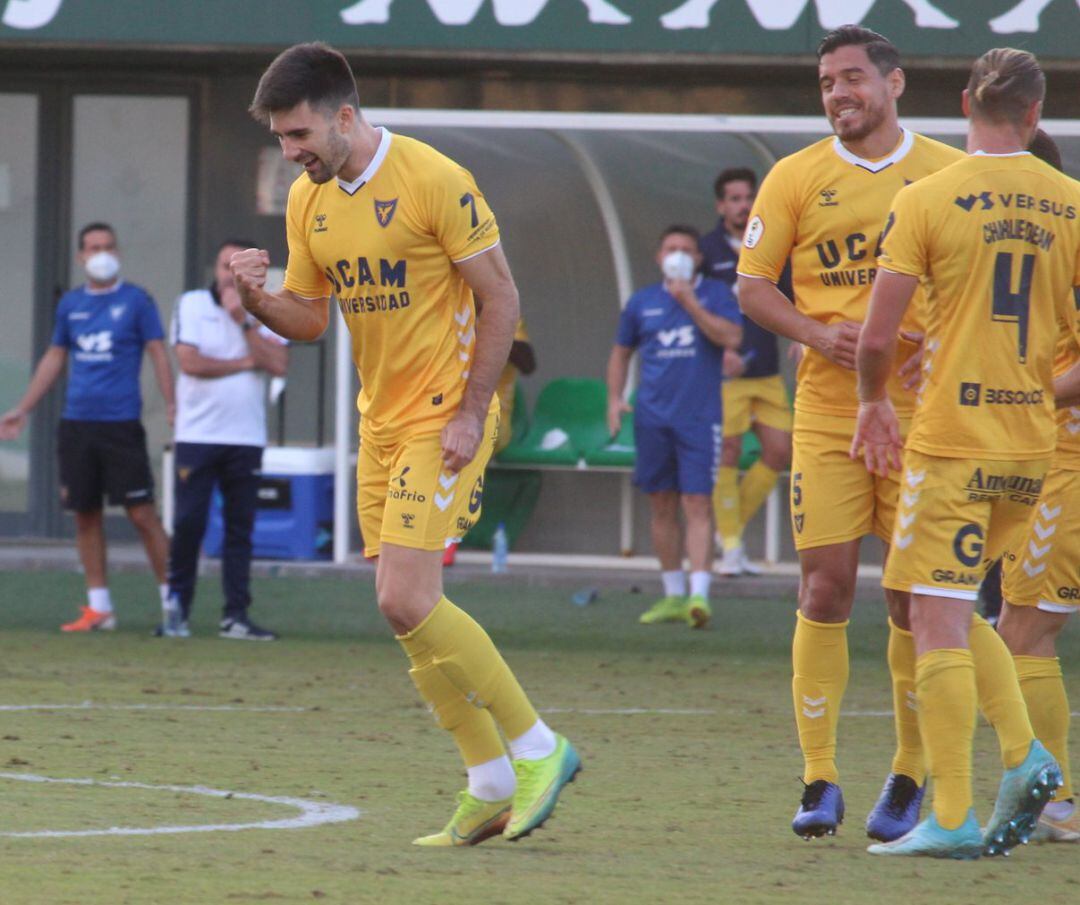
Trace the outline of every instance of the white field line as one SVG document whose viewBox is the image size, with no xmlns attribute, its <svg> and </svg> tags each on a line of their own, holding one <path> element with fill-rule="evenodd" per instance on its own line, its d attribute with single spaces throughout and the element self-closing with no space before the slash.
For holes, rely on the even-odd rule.
<svg viewBox="0 0 1080 905">
<path fill-rule="evenodd" d="M 362 813 L 354 807 L 330 803 L 321 803 L 299 798 L 263 795 L 215 789 L 202 786 L 157 785 L 135 782 L 112 782 L 89 779 L 67 779 L 20 773 L 0 773 L 0 780 L 126 789 L 134 789 L 192 794 L 218 798 L 249 800 L 295 808 L 301 812 L 296 816 L 280 819 L 246 823 L 207 824 L 143 827 L 115 827 L 91 830 L 49 830 L 18 832 L 0 832 L 0 837 L 13 838 L 42 838 L 151 835 L 259 829 L 301 829 L 326 824 L 357 820 Z"/>
<path fill-rule="evenodd" d="M 0 704 L 0 712 L 85 710 L 174 712 L 240 712 L 263 713 L 305 713 L 362 712 L 357 709 L 331 709 L 311 707 L 291 706 L 190 705 L 172 704 L 103 704 L 87 701 L 77 704 Z M 548 707 L 538 709 L 539 713 L 561 715 L 608 716 L 664 715 L 677 716 L 712 716 L 727 715 L 738 711 L 701 708 L 650 708 L 644 707 L 598 708 Z M 884 718 L 893 716 L 893 710 L 850 710 L 842 712 L 841 716 L 855 718 Z M 1080 718 L 1080 711 L 1072 711 L 1071 716 Z"/>
<path fill-rule="evenodd" d="M 76 704 L 8 704 L 0 705 L 0 712 L 31 711 L 90 710 L 149 711 L 241 712 L 272 713 L 298 713 L 314 711 L 314 708 L 295 706 L 261 706 L 215 705 L 149 704 L 101 704 L 89 701 Z"/>
</svg>

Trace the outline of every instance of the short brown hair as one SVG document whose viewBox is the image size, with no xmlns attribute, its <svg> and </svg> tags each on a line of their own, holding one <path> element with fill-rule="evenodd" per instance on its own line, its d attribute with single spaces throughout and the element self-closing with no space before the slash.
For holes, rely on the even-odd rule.
<svg viewBox="0 0 1080 905">
<path fill-rule="evenodd" d="M 321 42 L 311 42 L 292 46 L 278 55 L 261 77 L 249 110 L 253 117 L 262 123 L 268 123 L 270 114 L 276 111 L 289 110 L 306 101 L 311 107 L 333 112 L 346 104 L 359 111 L 359 100 L 354 76 L 346 59 L 340 52 Z"/>
<path fill-rule="evenodd" d="M 744 181 L 750 184 L 752 192 L 757 190 L 757 177 L 753 170 L 743 167 L 726 168 L 718 174 L 714 184 L 714 192 L 717 200 L 723 200 L 727 184 L 733 182 Z"/>
<path fill-rule="evenodd" d="M 887 75 L 901 65 L 899 52 L 896 46 L 884 36 L 867 28 L 848 24 L 835 29 L 826 34 L 817 47 L 817 55 L 819 62 L 824 55 L 834 52 L 844 46 L 862 46 L 870 62 L 874 64 L 882 75 Z"/>
<path fill-rule="evenodd" d="M 994 122 L 1020 122 L 1032 103 L 1042 101 L 1045 96 L 1045 76 L 1036 58 L 1029 52 L 1012 48 L 994 48 L 982 55 L 973 65 L 967 88 L 969 101 L 973 116 Z"/>
<path fill-rule="evenodd" d="M 700 233 L 695 227 L 683 224 L 672 224 L 665 228 L 660 236 L 659 243 L 661 246 L 668 236 L 677 234 L 686 236 L 692 238 L 700 250 Z"/>
<path fill-rule="evenodd" d="M 1060 149 L 1052 137 L 1041 128 L 1036 131 L 1028 150 L 1037 158 L 1045 162 L 1060 171 L 1064 170 Z"/>
</svg>

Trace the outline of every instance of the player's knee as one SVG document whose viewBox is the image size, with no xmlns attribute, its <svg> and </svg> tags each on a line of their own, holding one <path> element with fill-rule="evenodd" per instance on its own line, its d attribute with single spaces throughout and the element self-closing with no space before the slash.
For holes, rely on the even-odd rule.
<svg viewBox="0 0 1080 905">
<path fill-rule="evenodd" d="M 732 437 L 724 436 L 721 452 L 721 466 L 726 467 L 737 467 L 742 453 L 742 437 L 738 435 Z"/>
<path fill-rule="evenodd" d="M 762 448 L 761 461 L 772 470 L 778 472 L 786 470 L 791 462 L 791 448 L 790 435 L 785 443 L 779 443 Z"/>
<path fill-rule="evenodd" d="M 683 511 L 688 521 L 693 522 L 708 521 L 712 518 L 711 497 L 701 494 L 690 494 L 682 496 L 681 501 Z"/>
<path fill-rule="evenodd" d="M 841 576 L 826 572 L 816 572 L 804 577 L 800 589 L 799 600 L 800 610 L 804 617 L 813 621 L 826 623 L 843 621 L 848 618 L 854 591 L 854 581 L 846 576 Z"/>
</svg>

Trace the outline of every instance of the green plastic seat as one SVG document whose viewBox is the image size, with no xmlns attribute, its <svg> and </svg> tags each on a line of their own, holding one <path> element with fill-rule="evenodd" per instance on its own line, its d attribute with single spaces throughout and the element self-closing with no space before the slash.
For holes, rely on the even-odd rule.
<svg viewBox="0 0 1080 905">
<path fill-rule="evenodd" d="M 510 443 L 498 457 L 498 461 L 507 464 L 576 466 L 587 451 L 598 449 L 607 443 L 606 418 L 606 387 L 601 380 L 586 378 L 562 378 L 550 382 L 541 392 L 535 404 L 529 429 L 521 436 L 514 435 Z"/>
<path fill-rule="evenodd" d="M 742 438 L 742 449 L 738 465 L 740 471 L 746 471 L 760 458 L 761 452 L 760 442 L 756 434 L 752 431 L 748 431 Z"/>
<path fill-rule="evenodd" d="M 599 448 L 586 451 L 585 460 L 588 465 L 600 467 L 620 467 L 631 468 L 635 465 L 636 451 L 633 423 L 633 411 L 622 413 L 619 433 L 613 439 L 605 438 L 605 444 Z M 635 405 L 637 394 L 636 388 L 630 398 L 631 409 Z"/>
</svg>

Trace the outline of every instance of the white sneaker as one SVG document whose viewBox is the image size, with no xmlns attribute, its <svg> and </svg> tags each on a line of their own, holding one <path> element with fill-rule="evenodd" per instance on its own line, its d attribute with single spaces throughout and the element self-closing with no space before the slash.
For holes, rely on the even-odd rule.
<svg viewBox="0 0 1080 905">
<path fill-rule="evenodd" d="M 757 576 L 762 575 L 764 571 L 762 567 L 754 563 L 746 556 L 745 549 L 740 547 L 739 549 L 740 555 L 740 565 L 743 573 L 752 576 Z"/>
<path fill-rule="evenodd" d="M 742 545 L 738 545 L 724 550 L 720 565 L 718 572 L 721 576 L 730 577 L 736 577 L 743 574 L 744 565 L 744 555 Z"/>
</svg>

